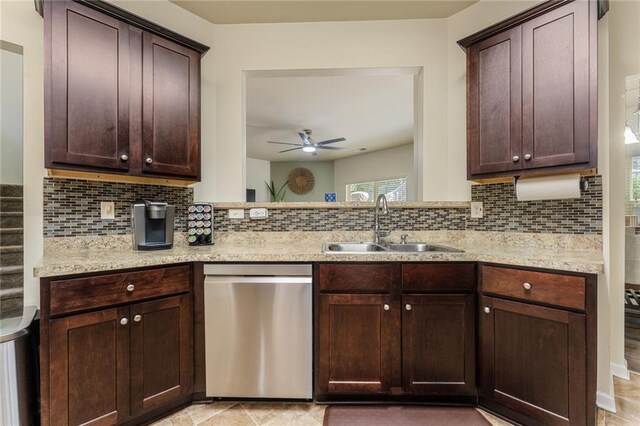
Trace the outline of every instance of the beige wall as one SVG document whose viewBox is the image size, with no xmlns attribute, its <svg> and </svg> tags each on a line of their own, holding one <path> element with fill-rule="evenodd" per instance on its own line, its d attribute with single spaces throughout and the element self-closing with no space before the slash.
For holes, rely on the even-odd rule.
<svg viewBox="0 0 640 426">
<path fill-rule="evenodd" d="M 271 161 L 271 178 L 274 182 L 276 192 L 286 182 L 289 174 L 294 168 L 301 167 L 307 168 L 314 176 L 315 183 L 313 189 L 306 194 L 296 194 L 292 192 L 290 188 L 286 187 L 286 194 L 283 201 L 295 202 L 324 201 L 324 196 L 325 192 L 334 192 L 334 161 Z"/>
<path fill-rule="evenodd" d="M 43 19 L 35 12 L 33 1 L 28 0 L 0 1 L 0 39 L 19 45 L 23 47 L 24 87 L 23 97 L 24 125 L 23 141 L 24 145 L 24 223 L 29 225 L 24 227 L 24 262 L 25 304 L 39 304 L 38 282 L 30 272 L 42 255 L 43 225 L 42 178 L 45 174 L 43 141 L 44 127 L 43 108 L 44 104 L 43 93 Z"/>
<path fill-rule="evenodd" d="M 610 291 L 610 329 L 612 370 L 615 374 L 623 376 L 627 374 L 624 350 L 624 286 L 625 252 L 624 214 L 625 200 L 624 190 L 625 184 L 624 106 L 626 77 L 640 73 L 640 32 L 637 27 L 640 20 L 640 2 L 634 1 L 619 0 L 611 2 L 611 7 L 608 17 L 609 30 L 608 105 L 608 143 L 606 147 L 602 140 L 599 148 L 607 150 L 600 158 L 599 165 L 605 178 L 603 182 L 604 208 L 605 273 Z"/>
<path fill-rule="evenodd" d="M 248 158 L 246 160 L 247 169 L 246 178 L 246 188 L 255 189 L 256 193 L 256 202 L 265 202 L 270 201 L 270 195 L 265 183 L 271 181 L 271 165 L 270 161 L 258 159 Z"/>
<path fill-rule="evenodd" d="M 416 183 L 414 173 L 413 152 L 414 144 L 409 144 L 401 146 L 337 160 L 334 164 L 334 185 L 338 201 L 345 201 L 346 184 L 380 180 L 403 177 L 407 177 L 407 200 L 415 200 Z"/>
<path fill-rule="evenodd" d="M 10 50 L 4 50 L 0 44 L 0 167 L 0 184 L 22 185 L 23 181 L 23 73 L 23 62 L 21 53 Z"/>
<path fill-rule="evenodd" d="M 442 158 L 447 158 L 446 113 L 447 94 L 446 89 L 446 39 L 447 29 L 445 20 L 407 20 L 397 21 L 285 24 L 216 25 L 215 69 L 217 85 L 217 174 L 228 179 L 224 184 L 219 179 L 216 198 L 220 201 L 236 201 L 241 199 L 244 186 L 244 78 L 243 71 L 261 70 L 393 67 L 406 66 L 423 67 L 422 95 L 424 99 L 424 107 L 421 118 L 424 122 L 423 157 L 425 168 L 423 198 L 432 200 L 463 199 L 467 193 L 453 193 L 448 190 L 446 181 L 441 178 L 447 175 L 448 164 Z M 466 187 L 465 174 L 452 177 Z"/>
</svg>

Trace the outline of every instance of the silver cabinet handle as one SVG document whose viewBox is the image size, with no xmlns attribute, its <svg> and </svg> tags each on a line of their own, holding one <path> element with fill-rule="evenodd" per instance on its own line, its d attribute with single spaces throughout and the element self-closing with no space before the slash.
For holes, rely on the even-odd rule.
<svg viewBox="0 0 640 426">
<path fill-rule="evenodd" d="M 533 157 L 532 156 L 531 154 L 525 154 L 524 158 L 528 161 L 529 160 Z"/>
<path fill-rule="evenodd" d="M 526 282 L 522 284 L 524 285 L 523 286 L 525 290 L 529 290 L 533 287 L 532 286 L 530 283 Z"/>
<path fill-rule="evenodd" d="M 128 324 L 128 319 L 126 317 L 122 317 L 124 318 L 121 318 L 120 322 L 121 326 L 122 324 L 123 326 Z"/>
<path fill-rule="evenodd" d="M 121 160 L 124 161 L 128 161 L 129 158 L 127 154 L 122 154 L 120 157 Z"/>
<path fill-rule="evenodd" d="M 490 307 L 486 306 L 484 308 L 484 312 L 488 314 L 488 312 L 489 314 L 491 310 Z"/>
<path fill-rule="evenodd" d="M 127 291 L 129 292 L 133 292 L 135 290 L 135 286 L 132 284 L 128 284 L 126 288 Z"/>
<path fill-rule="evenodd" d="M 385 311 L 389 311 L 390 310 L 390 306 L 388 304 L 384 304 L 383 307 L 383 308 Z"/>
<path fill-rule="evenodd" d="M 135 323 L 136 322 L 140 322 L 142 318 L 141 315 L 137 314 L 136 314 L 133 319 Z"/>
<path fill-rule="evenodd" d="M 153 162 L 152 158 L 151 157 L 147 157 L 146 159 L 146 163 L 148 164 L 152 164 Z"/>
<path fill-rule="evenodd" d="M 413 308 L 412 307 L 410 304 L 406 304 L 405 307 L 406 310 L 409 311 Z"/>
<path fill-rule="evenodd" d="M 518 162 L 520 158 L 518 157 L 520 156 L 513 156 L 512 158 L 513 162 Z"/>
</svg>

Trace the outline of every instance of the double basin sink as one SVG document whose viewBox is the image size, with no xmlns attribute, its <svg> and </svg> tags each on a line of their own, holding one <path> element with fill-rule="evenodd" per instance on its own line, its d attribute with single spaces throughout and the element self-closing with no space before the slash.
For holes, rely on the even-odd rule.
<svg viewBox="0 0 640 426">
<path fill-rule="evenodd" d="M 357 243 L 349 242 L 328 242 L 323 245 L 322 253 L 342 253 L 346 254 L 369 253 L 421 253 L 430 252 L 453 253 L 462 253 L 462 250 L 440 245 L 424 243 L 386 243 L 364 242 Z"/>
</svg>

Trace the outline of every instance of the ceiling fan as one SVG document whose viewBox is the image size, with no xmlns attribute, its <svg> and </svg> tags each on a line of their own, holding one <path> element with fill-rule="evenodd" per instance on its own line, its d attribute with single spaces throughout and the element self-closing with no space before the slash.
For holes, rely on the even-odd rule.
<svg viewBox="0 0 640 426">
<path fill-rule="evenodd" d="M 283 153 L 301 149 L 305 152 L 310 153 L 314 156 L 317 155 L 317 150 L 346 150 L 348 148 L 328 146 L 330 144 L 347 141 L 344 137 L 315 142 L 312 138 L 312 129 L 304 129 L 297 133 L 301 139 L 302 143 L 300 144 L 289 143 L 272 141 L 268 141 L 268 143 L 295 146 L 295 148 L 286 149 L 278 152 Z"/>
</svg>

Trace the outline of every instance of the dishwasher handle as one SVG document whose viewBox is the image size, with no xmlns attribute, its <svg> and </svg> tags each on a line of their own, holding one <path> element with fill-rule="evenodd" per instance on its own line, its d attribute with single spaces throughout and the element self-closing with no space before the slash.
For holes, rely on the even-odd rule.
<svg viewBox="0 0 640 426">
<path fill-rule="evenodd" d="M 206 276 L 205 281 L 205 285 L 208 284 L 312 284 L 312 277 L 299 276 L 291 277 L 287 276 L 285 277 L 263 276 L 265 277 L 257 276 Z"/>
</svg>

